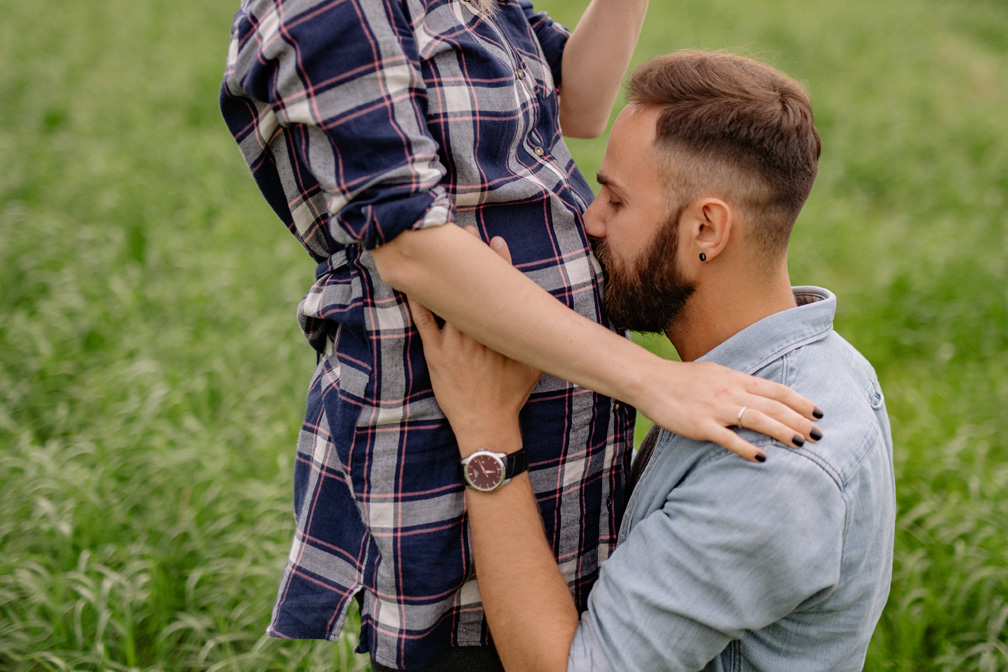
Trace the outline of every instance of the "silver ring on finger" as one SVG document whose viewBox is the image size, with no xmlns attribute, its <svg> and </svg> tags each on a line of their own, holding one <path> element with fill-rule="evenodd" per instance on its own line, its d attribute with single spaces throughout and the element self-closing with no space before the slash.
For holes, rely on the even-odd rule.
<svg viewBox="0 0 1008 672">
<path fill-rule="evenodd" d="M 739 411 L 737 415 L 737 426 L 744 429 L 743 420 L 743 416 L 747 409 L 747 406 L 742 406 Z"/>
</svg>

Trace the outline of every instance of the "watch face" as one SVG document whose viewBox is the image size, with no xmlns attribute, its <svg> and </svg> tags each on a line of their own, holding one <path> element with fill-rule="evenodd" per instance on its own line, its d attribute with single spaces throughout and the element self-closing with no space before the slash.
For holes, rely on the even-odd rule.
<svg viewBox="0 0 1008 672">
<path fill-rule="evenodd" d="M 483 453 L 476 453 L 465 466 L 466 479 L 471 486 L 482 491 L 491 491 L 500 486 L 504 479 L 504 473 L 503 462 L 494 455 Z"/>
</svg>

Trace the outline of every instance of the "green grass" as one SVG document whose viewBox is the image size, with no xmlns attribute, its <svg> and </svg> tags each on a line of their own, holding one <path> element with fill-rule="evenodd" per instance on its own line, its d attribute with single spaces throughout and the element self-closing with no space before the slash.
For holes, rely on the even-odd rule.
<svg viewBox="0 0 1008 672">
<path fill-rule="evenodd" d="M 293 528 L 290 504 L 293 448 L 314 357 L 297 330 L 293 308 L 311 281 L 312 265 L 261 199 L 216 109 L 216 95 L 234 3 L 129 3 L 113 0 L 104 3 L 8 4 L 0 30 L 0 154 L 0 556 L 0 670 L 364 670 L 351 636 L 338 643 L 277 641 L 263 634 Z M 795 232 L 790 258 L 793 282 L 827 285 L 839 295 L 838 329 L 875 363 L 886 390 L 896 444 L 899 513 L 892 595 L 868 654 L 868 670 L 1008 670 L 1008 384 L 1008 126 L 1004 122 L 1008 101 L 1008 5 L 994 0 L 914 0 L 896 5 L 858 0 L 826 7 L 785 0 L 750 5 L 714 0 L 692 6 L 652 4 L 636 60 L 681 47 L 725 48 L 757 55 L 808 83 L 824 145 L 820 178 Z M 572 148 L 588 175 L 597 168 L 605 143 L 572 141 Z M 583 2 L 547 0 L 540 5 L 573 24 Z"/>
</svg>

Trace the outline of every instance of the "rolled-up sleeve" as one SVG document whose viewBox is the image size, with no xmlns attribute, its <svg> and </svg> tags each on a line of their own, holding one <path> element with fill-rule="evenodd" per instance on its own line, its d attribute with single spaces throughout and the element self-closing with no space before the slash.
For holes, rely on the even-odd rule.
<svg viewBox="0 0 1008 672">
<path fill-rule="evenodd" d="M 641 520 L 602 567 L 571 647 L 568 670 L 699 670 L 744 633 L 777 622 L 808 598 L 835 584 L 839 577 L 846 507 L 837 485 L 810 462 L 778 450 L 774 465 L 756 465 L 729 455 L 700 465 L 669 493 L 664 507 Z"/>
<path fill-rule="evenodd" d="M 299 184 L 284 184 L 289 216 L 284 217 L 303 241 L 319 235 L 321 229 L 336 244 L 359 243 L 369 249 L 388 242 L 402 231 L 446 223 L 452 216 L 452 204 L 441 182 L 446 172 L 438 157 L 438 145 L 426 128 L 426 92 L 413 33 L 398 3 L 377 3 L 366 0 L 320 3 L 285 0 L 270 2 L 252 2 L 236 20 L 226 86 L 235 107 L 243 99 L 261 107 L 243 137 L 235 133 L 253 170 L 262 160 L 289 164 L 285 170 L 271 171 Z"/>
</svg>

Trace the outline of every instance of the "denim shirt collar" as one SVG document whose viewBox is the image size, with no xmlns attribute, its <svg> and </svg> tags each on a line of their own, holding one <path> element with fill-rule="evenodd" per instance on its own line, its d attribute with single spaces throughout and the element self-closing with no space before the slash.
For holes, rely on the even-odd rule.
<svg viewBox="0 0 1008 672">
<path fill-rule="evenodd" d="M 832 330 L 836 307 L 836 296 L 827 289 L 811 286 L 792 287 L 797 307 L 770 315 L 737 333 L 696 360 L 715 362 L 745 373 L 753 373 L 797 348 L 827 337 Z"/>
</svg>

